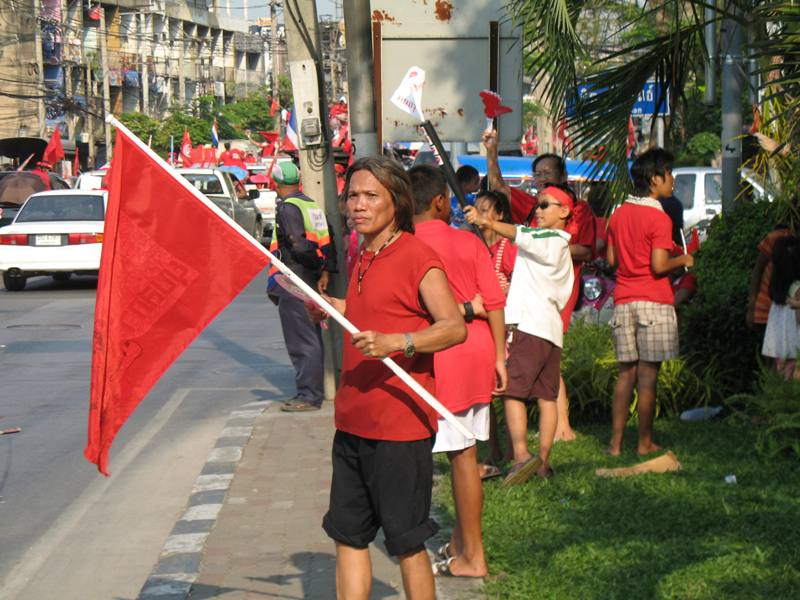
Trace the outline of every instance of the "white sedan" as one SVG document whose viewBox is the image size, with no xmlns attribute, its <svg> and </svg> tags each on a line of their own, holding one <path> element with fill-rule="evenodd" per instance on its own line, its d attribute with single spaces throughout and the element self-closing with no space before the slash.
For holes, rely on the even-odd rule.
<svg viewBox="0 0 800 600">
<path fill-rule="evenodd" d="M 0 270 L 3 274 L 3 283 L 7 291 L 19 291 L 24 290 L 28 276 L 48 275 L 59 281 L 69 279 L 73 273 L 96 275 L 99 270 L 107 195 L 105 191 L 58 190 L 36 193 L 28 198 L 10 225 L 0 228 Z"/>
</svg>

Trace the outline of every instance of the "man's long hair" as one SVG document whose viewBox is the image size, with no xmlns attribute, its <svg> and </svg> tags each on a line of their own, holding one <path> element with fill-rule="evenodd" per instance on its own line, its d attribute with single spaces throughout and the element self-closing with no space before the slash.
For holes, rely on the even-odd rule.
<svg viewBox="0 0 800 600">
<path fill-rule="evenodd" d="M 345 201 L 348 197 L 350 182 L 353 174 L 358 171 L 365 170 L 370 172 L 391 195 L 395 208 L 395 225 L 399 229 L 410 233 L 414 232 L 413 224 L 414 204 L 409 177 L 401 165 L 397 161 L 384 157 L 377 156 L 361 158 L 355 161 L 349 169 L 346 176 L 344 195 Z"/>
</svg>

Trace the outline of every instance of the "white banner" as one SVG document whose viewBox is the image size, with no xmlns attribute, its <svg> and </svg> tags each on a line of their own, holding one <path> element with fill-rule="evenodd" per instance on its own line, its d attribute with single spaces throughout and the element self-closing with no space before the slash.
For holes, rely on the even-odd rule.
<svg viewBox="0 0 800 600">
<path fill-rule="evenodd" d="M 422 91 L 425 81 L 425 71 L 418 67 L 414 66 L 409 69 L 396 91 L 392 94 L 391 102 L 400 109 L 410 114 L 418 117 L 422 121 L 426 120 L 422 112 L 421 100 Z"/>
</svg>

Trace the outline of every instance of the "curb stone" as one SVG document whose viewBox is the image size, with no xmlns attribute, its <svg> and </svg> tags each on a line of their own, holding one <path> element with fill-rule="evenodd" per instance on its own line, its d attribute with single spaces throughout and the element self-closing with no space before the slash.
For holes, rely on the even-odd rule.
<svg viewBox="0 0 800 600">
<path fill-rule="evenodd" d="M 244 448 L 250 439 L 255 421 L 275 400 L 265 400 L 248 403 L 231 412 L 219 437 L 209 453 L 206 463 L 195 481 L 184 513 L 176 523 L 165 542 L 156 565 L 137 596 L 137 600 L 185 600 L 191 591 L 192 585 L 198 577 L 205 543 L 215 524 Z"/>
</svg>

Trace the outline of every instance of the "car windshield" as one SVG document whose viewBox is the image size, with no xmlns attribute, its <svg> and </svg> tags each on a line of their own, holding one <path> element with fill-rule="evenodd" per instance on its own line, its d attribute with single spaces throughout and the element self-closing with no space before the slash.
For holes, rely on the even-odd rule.
<svg viewBox="0 0 800 600">
<path fill-rule="evenodd" d="M 224 194 L 221 181 L 217 175 L 213 174 L 183 173 L 183 177 L 187 179 L 192 185 L 202 193 L 206 195 L 220 195 Z"/>
<path fill-rule="evenodd" d="M 102 196 L 96 195 L 70 195 L 66 196 L 50 195 L 34 196 L 28 199 L 19 212 L 16 219 L 15 223 L 28 222 L 61 221 L 104 221 L 104 205 Z"/>
<path fill-rule="evenodd" d="M 675 174 L 673 188 L 673 195 L 679 199 L 685 209 L 691 209 L 694 205 L 694 201 L 696 178 L 695 174 L 680 173 L 682 174 Z"/>
</svg>

